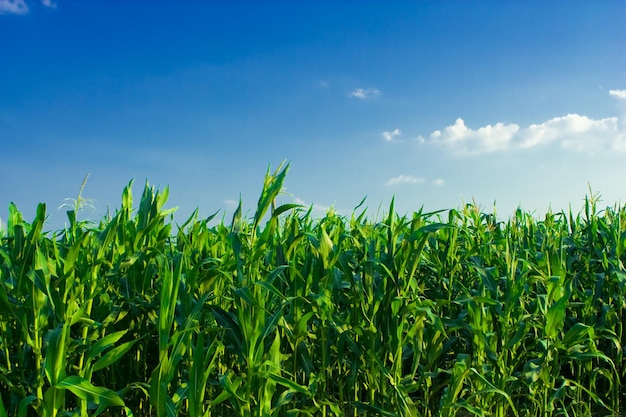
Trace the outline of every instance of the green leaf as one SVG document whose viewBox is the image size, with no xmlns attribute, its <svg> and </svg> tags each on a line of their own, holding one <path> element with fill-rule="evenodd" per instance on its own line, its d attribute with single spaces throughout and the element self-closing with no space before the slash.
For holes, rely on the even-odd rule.
<svg viewBox="0 0 626 417">
<path fill-rule="evenodd" d="M 489 381 L 474 368 L 470 368 L 470 371 L 474 373 L 481 381 L 484 384 L 490 388 L 482 390 L 481 389 L 481 393 L 490 392 L 498 394 L 502 396 L 506 399 L 510 406 L 515 416 L 518 416 L 518 413 L 512 400 L 509 394 L 497 388 Z"/>
<path fill-rule="evenodd" d="M 122 330 L 107 335 L 95 342 L 89 350 L 86 357 L 87 361 L 91 361 L 103 352 L 112 346 L 127 333 L 127 330 Z"/>
<path fill-rule="evenodd" d="M 50 385 L 56 385 L 65 375 L 66 353 L 66 327 L 62 325 L 51 331 L 47 349 L 45 353 L 44 368 L 45 373 Z"/>
<path fill-rule="evenodd" d="M 253 230 L 257 230 L 256 229 L 264 215 L 266 213 L 270 206 L 281 190 L 284 179 L 289 168 L 289 164 L 287 164 L 283 170 L 284 162 L 279 166 L 274 174 L 270 174 L 269 166 L 265 177 L 263 189 L 258 201 L 253 224 Z"/>
<path fill-rule="evenodd" d="M 274 209 L 272 215 L 274 216 L 278 216 L 283 213 L 291 209 L 303 207 L 301 204 L 284 204 Z"/>
<path fill-rule="evenodd" d="M 295 382 L 276 374 L 270 373 L 267 374 L 267 378 L 289 389 L 302 394 L 309 395 L 310 393 L 307 387 L 300 385 Z"/>
<path fill-rule="evenodd" d="M 225 389 L 224 389 L 220 394 L 209 402 L 212 407 L 221 403 L 231 398 L 233 395 Z"/>
<path fill-rule="evenodd" d="M 398 414 L 387 411 L 377 406 L 370 404 L 356 401 L 356 402 L 351 403 L 356 409 L 364 411 L 366 415 L 378 415 L 390 417 L 397 417 Z"/>
<path fill-rule="evenodd" d="M 70 391 L 80 399 L 99 405 L 114 406 L 125 406 L 124 401 L 112 390 L 102 387 L 97 387 L 93 385 L 88 381 L 81 377 L 77 376 L 67 376 L 56 385 L 56 388 L 61 389 L 66 389 Z"/>
<path fill-rule="evenodd" d="M 1 316 L 5 314 L 12 314 L 13 312 L 13 308 L 12 303 L 8 300 L 8 295 L 5 289 L 4 283 L 0 282 L 0 316 Z"/>
<path fill-rule="evenodd" d="M 166 383 L 162 381 L 161 376 L 165 365 L 163 360 L 152 372 L 150 382 L 150 403 L 155 410 L 156 415 L 159 417 L 166 417 L 167 415 L 166 406 L 169 395 L 168 395 Z"/>
<path fill-rule="evenodd" d="M 258 307 L 259 303 L 254 296 L 250 290 L 247 286 L 244 286 L 233 291 L 233 293 L 250 305 L 253 306 Z"/>
<path fill-rule="evenodd" d="M 592 328 L 582 323 L 577 323 L 569 329 L 565 335 L 562 340 L 563 345 L 567 348 L 576 345 L 581 344 L 588 340 L 588 337 Z"/>
<path fill-rule="evenodd" d="M 566 307 L 569 296 L 569 294 L 566 294 L 563 296 L 549 308 L 546 314 L 546 321 L 545 330 L 547 337 L 551 338 L 555 338 L 559 331 L 563 327 Z"/>
<path fill-rule="evenodd" d="M 18 409 L 18 417 L 26 417 L 28 412 L 28 407 L 33 404 L 33 408 L 37 410 L 40 407 L 37 407 L 38 398 L 34 395 L 30 395 L 25 397 L 19 402 Z"/>
<path fill-rule="evenodd" d="M 254 284 L 259 286 L 267 290 L 278 297 L 279 297 L 283 300 L 286 300 L 286 298 L 275 286 L 270 283 L 266 281 L 258 281 L 254 283 Z"/>
<path fill-rule="evenodd" d="M 93 364 L 93 371 L 95 372 L 102 369 L 107 367 L 116 362 L 130 350 L 131 348 L 138 340 L 131 340 L 133 341 L 126 342 L 110 350 L 97 361 Z"/>
<path fill-rule="evenodd" d="M 268 335 L 274 331 L 280 319 L 283 315 L 283 305 L 279 309 L 272 314 L 266 322 L 257 344 L 261 343 L 265 340 Z"/>
<path fill-rule="evenodd" d="M 517 329 L 515 333 L 512 338 L 509 338 L 504 348 L 507 350 L 511 349 L 514 346 L 522 340 L 526 335 L 526 324 L 522 319 L 517 325 Z"/>
<path fill-rule="evenodd" d="M 524 364 L 523 375 L 527 384 L 529 385 L 539 380 L 541 374 L 542 368 L 542 364 L 541 360 L 537 359 L 531 359 Z"/>
<path fill-rule="evenodd" d="M 227 312 L 216 306 L 211 305 L 210 308 L 217 323 L 224 328 L 232 339 L 234 351 L 239 355 L 242 353 L 245 345 L 242 333 L 239 324 L 236 319 L 232 314 Z"/>
<path fill-rule="evenodd" d="M 434 233 L 442 229 L 455 228 L 456 226 L 450 224 L 440 223 L 433 223 L 422 227 L 413 232 L 407 239 L 407 240 L 411 242 L 416 240 L 422 237 L 426 234 Z"/>
<path fill-rule="evenodd" d="M 7 417 L 7 413 L 1 396 L 0 397 L 0 417 Z"/>
</svg>

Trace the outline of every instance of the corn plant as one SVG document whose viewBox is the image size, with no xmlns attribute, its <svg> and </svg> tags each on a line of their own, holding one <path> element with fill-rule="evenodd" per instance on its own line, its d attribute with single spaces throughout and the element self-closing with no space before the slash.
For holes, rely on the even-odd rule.
<svg viewBox="0 0 626 417">
<path fill-rule="evenodd" d="M 27 222 L 14 204 L 10 204 L 6 225 L 0 228 L 0 416 L 273 416 L 564 416 L 617 415 L 624 414 L 626 278 L 626 209 L 617 206 L 599 210 L 597 194 L 588 196 L 580 212 L 549 212 L 540 219 L 520 209 L 504 220 L 472 203 L 457 209 L 396 214 L 393 201 L 381 219 L 369 217 L 363 199 L 351 215 L 341 216 L 332 210 L 316 219 L 308 208 L 284 201 L 281 192 L 289 165 L 281 165 L 273 172 L 268 169 L 253 216 L 245 218 L 241 201 L 229 224 L 215 215 L 200 219 L 197 211 L 180 225 L 173 222 L 173 209 L 166 209 L 169 188 L 158 190 L 146 183 L 135 206 L 132 181 L 123 189 L 120 207 L 97 222 L 79 220 L 84 185 L 67 212 L 69 225 L 57 232 L 45 232 L 46 206 L 40 205 L 32 222 Z"/>
</svg>

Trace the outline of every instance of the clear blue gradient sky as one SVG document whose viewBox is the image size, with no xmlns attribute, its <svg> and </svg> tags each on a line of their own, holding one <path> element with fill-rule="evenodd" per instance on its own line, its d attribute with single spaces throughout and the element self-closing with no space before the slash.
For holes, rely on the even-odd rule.
<svg viewBox="0 0 626 417">
<path fill-rule="evenodd" d="M 38 201 L 48 203 L 49 229 L 64 226 L 64 199 L 76 197 L 85 174 L 92 173 L 82 194 L 95 205 L 80 215 L 96 219 L 119 206 L 123 188 L 132 178 L 137 201 L 146 180 L 159 187 L 170 186 L 169 207 L 179 206 L 179 223 L 197 207 L 203 217 L 220 210 L 228 220 L 240 195 L 248 211 L 254 208 L 268 164 L 275 168 L 283 159 L 292 162 L 282 200 L 312 205 L 320 215 L 330 207 L 348 215 L 364 196 L 371 215 L 386 210 L 393 195 L 400 213 L 424 208 L 428 210 L 455 208 L 473 199 L 490 212 L 495 201 L 499 216 L 506 218 L 519 206 L 540 216 L 550 208 L 580 211 L 589 185 L 602 195 L 602 204 L 626 203 L 626 8 L 624 0 L 586 1 L 309 1 L 229 1 L 0 0 L 0 217 L 5 224 L 8 204 L 13 200 L 31 221 Z"/>
</svg>

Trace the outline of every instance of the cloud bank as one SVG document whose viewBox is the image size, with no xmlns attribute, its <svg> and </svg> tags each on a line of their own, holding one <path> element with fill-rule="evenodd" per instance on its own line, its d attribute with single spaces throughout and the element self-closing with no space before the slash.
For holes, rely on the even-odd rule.
<svg viewBox="0 0 626 417">
<path fill-rule="evenodd" d="M 420 136 L 416 139 L 421 143 L 433 145 L 446 150 L 457 156 L 467 156 L 511 150 L 527 149 L 555 144 L 563 148 L 579 152 L 592 153 L 602 151 L 626 152 L 626 130 L 620 124 L 618 117 L 609 117 L 601 119 L 594 119 L 583 115 L 569 114 L 565 116 L 552 118 L 542 123 L 522 127 L 514 123 L 509 124 L 501 123 L 483 126 L 475 130 L 467 126 L 462 118 L 458 118 L 453 125 L 448 126 L 441 130 L 435 130 L 427 137 Z M 626 99 L 626 90 L 610 90 L 609 94 L 619 99 Z"/>
</svg>

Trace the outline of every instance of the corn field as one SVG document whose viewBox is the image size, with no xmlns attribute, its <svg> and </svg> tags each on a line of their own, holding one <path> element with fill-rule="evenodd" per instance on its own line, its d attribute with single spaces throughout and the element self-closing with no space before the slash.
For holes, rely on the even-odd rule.
<svg viewBox="0 0 626 417">
<path fill-rule="evenodd" d="M 97 223 L 78 220 L 76 209 L 68 210 L 68 226 L 59 232 L 45 232 L 46 206 L 40 203 L 33 222 L 26 222 L 16 206 L 10 203 L 6 228 L 0 232 L 0 416 L 255 416 L 614 416 L 626 414 L 626 361 L 624 357 L 626 298 L 626 208 L 597 209 L 597 199 L 590 195 L 580 213 L 547 213 L 542 221 L 519 209 L 505 222 L 471 204 L 455 210 L 399 216 L 392 203 L 382 219 L 372 220 L 360 206 L 348 217 L 331 212 L 315 219 L 309 209 L 293 204 L 276 205 L 288 165 L 266 175 L 254 217 L 244 218 L 241 202 L 230 224 L 194 214 L 182 225 L 173 224 L 172 210 L 163 209 L 169 192 L 145 185 L 137 210 L 133 209 L 132 181 L 123 191 L 121 207 Z"/>
</svg>

